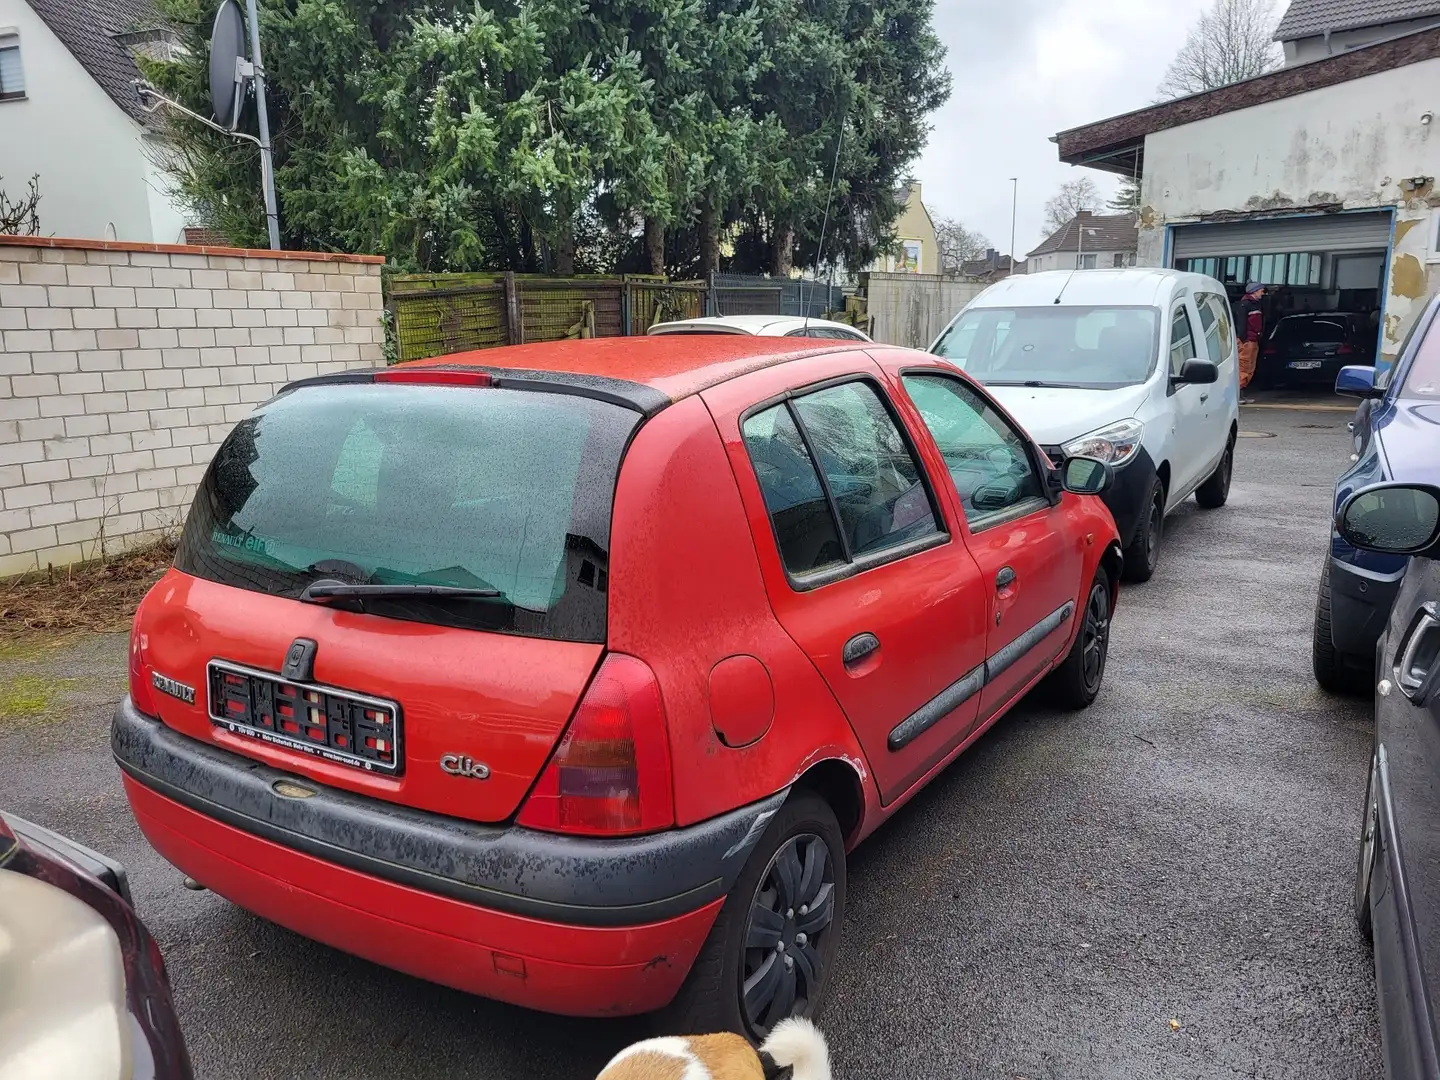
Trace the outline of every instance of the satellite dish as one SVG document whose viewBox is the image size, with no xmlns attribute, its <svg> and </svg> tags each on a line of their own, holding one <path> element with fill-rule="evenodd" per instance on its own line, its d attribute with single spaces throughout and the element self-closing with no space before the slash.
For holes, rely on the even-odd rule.
<svg viewBox="0 0 1440 1080">
<path fill-rule="evenodd" d="M 209 66 L 209 82 L 214 120 L 231 132 L 238 127 L 248 66 L 245 56 L 245 26 L 243 17 L 235 0 L 223 0 L 215 18 L 210 45 Z"/>
</svg>

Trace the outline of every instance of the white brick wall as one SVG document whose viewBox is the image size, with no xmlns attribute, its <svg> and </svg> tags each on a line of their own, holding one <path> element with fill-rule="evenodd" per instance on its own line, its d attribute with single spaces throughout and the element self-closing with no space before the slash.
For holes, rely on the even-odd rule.
<svg viewBox="0 0 1440 1080">
<path fill-rule="evenodd" d="M 229 428 L 291 379 L 382 363 L 381 268 L 376 258 L 304 253 L 203 249 L 0 236 L 0 577 L 100 557 L 169 531 L 182 522 L 196 483 Z"/>
</svg>

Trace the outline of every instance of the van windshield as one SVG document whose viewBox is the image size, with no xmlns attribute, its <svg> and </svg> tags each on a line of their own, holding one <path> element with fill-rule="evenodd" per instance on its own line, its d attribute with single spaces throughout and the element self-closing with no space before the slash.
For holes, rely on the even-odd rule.
<svg viewBox="0 0 1440 1080">
<path fill-rule="evenodd" d="M 1096 389 L 1116 389 L 1145 383 L 1154 369 L 1158 355 L 1156 310 L 1146 307 L 1049 306 L 1010 309 L 976 308 L 967 311 L 944 332 L 933 350 L 985 384 L 994 386 L 1023 385 Z"/>
<path fill-rule="evenodd" d="M 295 598 L 310 584 L 323 578 L 347 584 L 447 586 L 472 592 L 466 596 L 391 594 L 362 601 L 365 612 L 407 620 L 576 641 L 604 641 L 611 506 L 620 460 L 639 415 L 616 406 L 576 396 L 493 388 L 352 384 L 303 387 L 274 400 L 236 426 L 219 449 L 197 492 L 177 551 L 177 569 L 234 587 Z"/>
</svg>

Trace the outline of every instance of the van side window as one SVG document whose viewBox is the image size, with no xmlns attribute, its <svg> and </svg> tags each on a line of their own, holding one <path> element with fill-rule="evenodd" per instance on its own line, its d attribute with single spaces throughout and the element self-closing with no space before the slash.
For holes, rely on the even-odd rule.
<svg viewBox="0 0 1440 1080">
<path fill-rule="evenodd" d="M 914 454 L 878 392 L 866 381 L 852 381 L 825 388 L 757 413 L 744 421 L 741 432 L 762 491 L 785 567 L 791 574 L 802 575 L 835 567 L 918 540 L 940 535 L 939 519 Z"/>
<path fill-rule="evenodd" d="M 1172 319 L 1170 354 L 1170 367 L 1172 376 L 1178 376 L 1186 360 L 1197 358 L 1194 337 L 1186 307 L 1183 303 L 1176 306 Z"/>
<path fill-rule="evenodd" d="M 1196 293 L 1196 299 L 1198 312 L 1210 360 L 1219 366 L 1228 359 L 1233 342 L 1227 303 L 1217 295 L 1206 293 Z"/>
</svg>

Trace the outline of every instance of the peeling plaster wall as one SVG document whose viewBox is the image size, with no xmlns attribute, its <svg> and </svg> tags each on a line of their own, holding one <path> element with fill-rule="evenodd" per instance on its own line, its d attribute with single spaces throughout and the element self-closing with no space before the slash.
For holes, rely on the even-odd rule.
<svg viewBox="0 0 1440 1080">
<path fill-rule="evenodd" d="M 1343 209 L 1396 209 L 1395 241 L 1387 286 L 1382 363 L 1392 362 L 1406 331 L 1430 294 L 1440 290 L 1440 255 L 1433 240 L 1440 211 L 1440 193 L 1433 181 L 1440 173 L 1440 114 L 1427 125 L 1420 118 L 1430 110 L 1440 113 L 1440 59 L 1433 59 L 1171 129 L 1146 137 L 1138 264 L 1156 266 L 1164 263 L 1166 226 L 1243 215 Z M 1432 180 L 1408 191 L 1401 181 L 1421 176 Z"/>
</svg>

